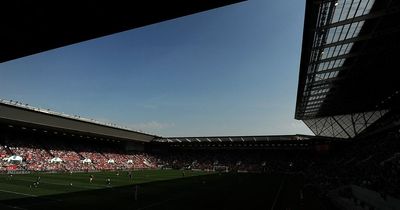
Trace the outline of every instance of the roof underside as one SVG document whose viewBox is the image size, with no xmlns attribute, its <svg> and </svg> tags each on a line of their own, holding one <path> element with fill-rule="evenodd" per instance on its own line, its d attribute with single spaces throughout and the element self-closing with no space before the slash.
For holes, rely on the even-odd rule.
<svg viewBox="0 0 400 210">
<path fill-rule="evenodd" d="M 388 0 L 331 0 L 327 1 L 313 0 L 307 0 L 299 81 L 295 118 L 303 120 L 356 113 L 361 113 L 378 110 L 391 109 L 381 102 L 400 89 L 400 81 L 398 76 L 398 61 L 400 50 L 400 1 Z"/>
<path fill-rule="evenodd" d="M 179 0 L 159 1 L 151 0 L 134 2 L 130 1 L 70 1 L 60 0 L 58 1 L 5 1 L 1 3 L 0 22 L 1 27 L 0 40 L 1 51 L 0 52 L 0 63 L 25 56 L 68 45 L 127 30 L 163 21 L 187 15 L 211 9 L 242 1 L 244 0 L 193 0 L 187 1 Z"/>
<path fill-rule="evenodd" d="M 344 138 L 351 138 L 356 136 L 371 124 L 398 105 L 393 103 L 386 103 L 387 100 L 399 94 L 400 86 L 400 80 L 398 76 L 398 62 L 400 50 L 400 1 L 385 0 L 307 0 L 306 7 L 306 14 L 303 35 L 303 41 L 295 118 L 303 120 L 316 135 L 332 136 Z"/>
</svg>

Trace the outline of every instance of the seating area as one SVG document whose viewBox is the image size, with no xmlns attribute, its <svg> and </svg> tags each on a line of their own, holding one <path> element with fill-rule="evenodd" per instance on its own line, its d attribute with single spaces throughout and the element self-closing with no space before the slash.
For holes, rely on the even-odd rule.
<svg viewBox="0 0 400 210">
<path fill-rule="evenodd" d="M 229 171 L 265 172 L 273 173 L 272 172 L 293 170 L 293 166 L 290 166 L 291 161 L 295 158 L 293 154 L 289 153 L 283 153 L 279 151 L 270 151 L 266 152 L 265 150 L 256 151 L 250 150 L 220 150 L 198 151 L 190 150 L 188 151 L 175 151 L 171 154 L 163 153 L 153 154 L 157 160 L 157 164 L 162 167 L 179 169 L 181 168 L 205 170 L 214 170 L 225 169 Z"/>
<path fill-rule="evenodd" d="M 105 148 L 99 147 L 93 148 L 86 144 L 80 144 L 76 145 L 63 142 L 53 142 L 44 144 L 39 141 L 34 141 L 34 144 L 29 141 L 24 141 L 20 139 L 12 139 L 0 143 L 0 154 L 2 158 L 0 162 L 0 171 L 16 171 L 20 170 L 31 171 L 95 171 L 138 168 L 155 168 L 156 164 L 150 163 L 151 159 L 145 153 L 123 153 L 116 149 L 107 149 L 108 153 L 101 153 Z M 12 154 L 23 158 L 21 163 L 10 163 L 2 159 L 12 156 Z M 85 160 L 90 159 L 90 162 L 85 162 Z"/>
<path fill-rule="evenodd" d="M 400 198 L 400 189 L 396 186 L 400 186 L 400 157 L 398 154 L 400 150 L 400 138 L 391 136 L 385 137 L 367 139 L 357 142 L 353 142 L 333 155 L 323 159 L 311 161 L 309 166 L 305 168 L 303 173 L 307 175 L 307 181 L 318 188 L 322 193 L 326 193 L 341 186 L 352 184 L 376 191 L 383 194 L 388 194 Z"/>
<path fill-rule="evenodd" d="M 1 172 L 16 170 L 41 171 L 78 171 L 121 170 L 155 168 L 193 169 L 202 170 L 213 170 L 273 173 L 295 173 L 303 175 L 308 186 L 312 187 L 321 194 L 326 194 L 330 191 L 346 185 L 355 185 L 384 194 L 400 197 L 400 189 L 395 186 L 400 186 L 400 136 L 383 136 L 349 142 L 329 154 L 320 155 L 316 156 L 315 151 L 277 150 L 253 150 L 243 149 L 221 150 L 182 150 L 150 152 L 125 152 L 122 148 L 113 144 L 99 143 L 94 146 L 89 142 L 49 141 L 11 139 L 0 141 L 0 155 L 2 159 L 0 167 Z M 13 164 L 3 160 L 11 155 L 21 156 L 23 161 L 19 164 Z"/>
<path fill-rule="evenodd" d="M 57 170 L 62 170 L 64 169 L 70 171 L 76 170 L 81 168 L 84 167 L 80 160 L 81 160 L 81 158 L 75 151 L 67 150 L 67 148 L 55 148 L 53 149 L 49 149 L 49 151 L 54 157 L 58 157 L 64 162 L 53 164 L 58 166 Z"/>
<path fill-rule="evenodd" d="M 44 149 L 32 144 L 24 144 L 21 142 L 18 141 L 14 142 L 10 143 L 12 144 L 7 145 L 9 150 L 11 151 L 12 155 L 16 155 L 24 158 L 24 165 L 25 169 L 32 171 L 53 170 L 54 170 L 54 166 L 47 161 L 45 161 L 52 158 L 52 157 L 49 152 Z"/>
<path fill-rule="evenodd" d="M 0 145 L 0 158 L 2 159 L 7 157 L 7 151 L 4 146 Z"/>
<path fill-rule="evenodd" d="M 92 150 L 88 151 L 82 151 L 78 153 L 85 159 L 89 159 L 93 162 L 90 165 L 93 165 L 95 169 L 102 170 L 110 170 L 115 169 L 115 166 L 112 164 L 108 164 L 107 161 L 108 161 L 106 157 L 104 156 L 99 152 Z M 88 165 L 90 164 L 86 164 Z"/>
<path fill-rule="evenodd" d="M 157 164 L 164 167 L 181 169 L 180 168 L 208 170 L 215 170 L 218 168 L 226 168 L 230 171 L 241 171 L 275 173 L 295 173 L 303 175 L 308 186 L 313 188 L 321 194 L 326 194 L 330 191 L 346 185 L 354 185 L 375 191 L 383 195 L 390 195 L 400 199 L 400 155 L 400 136 L 382 136 L 368 139 L 356 140 L 345 144 L 328 154 L 318 155 L 304 151 L 277 151 L 227 150 L 183 150 L 166 153 L 154 154 L 157 159 Z"/>
</svg>

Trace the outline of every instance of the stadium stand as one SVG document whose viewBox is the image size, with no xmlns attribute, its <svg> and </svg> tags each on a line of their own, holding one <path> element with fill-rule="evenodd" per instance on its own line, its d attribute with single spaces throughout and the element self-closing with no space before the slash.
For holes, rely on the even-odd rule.
<svg viewBox="0 0 400 210">
<path fill-rule="evenodd" d="M 399 209 L 398 202 L 400 195 L 400 110 L 400 91 L 397 68 L 399 55 L 399 29 L 400 1 L 382 0 L 327 1 L 307 0 L 295 118 L 302 121 L 317 135 L 313 138 L 306 136 L 244 136 L 163 138 L 90 121 L 74 118 L 8 102 L 0 104 L 3 111 L 0 117 L 0 173 L 24 172 L 107 171 L 156 168 L 167 169 L 262 173 L 273 174 L 295 174 L 305 179 L 304 188 L 314 192 L 323 199 L 332 200 L 345 209 Z M 42 51 L 62 45 L 62 43 L 54 43 L 50 47 L 6 55 L 0 58 L 0 62 Z M 67 43 L 74 43 L 85 39 L 73 39 Z M 37 43 L 26 39 L 24 43 Z M 65 132 L 68 137 L 61 136 L 61 132 Z M 2 42 L 9 43 L 7 36 Z M 139 27 L 143 23 L 129 28 Z M 174 17 L 183 15 L 175 13 Z M 90 38 L 98 37 L 101 33 Z"/>
<path fill-rule="evenodd" d="M 215 170 L 221 168 L 231 171 L 264 172 L 273 173 L 283 172 L 290 173 L 302 173 L 309 183 L 325 193 L 342 185 L 353 184 L 399 197 L 400 191 L 396 186 L 400 186 L 400 181 L 398 177 L 400 169 L 400 147 L 399 138 L 391 136 L 369 139 L 348 143 L 343 147 L 338 147 L 333 155 L 321 155 L 316 159 L 314 151 L 271 150 L 267 152 L 263 150 L 239 149 L 226 150 L 220 149 L 192 150 L 178 149 L 173 152 L 125 152 L 121 149 L 107 147 L 99 145 L 94 148 L 86 144 L 70 145 L 61 141 L 54 143 L 46 143 L 46 147 L 39 143 L 33 144 L 31 139 L 23 140 L 2 141 L 0 149 L 1 156 L 14 155 L 22 156 L 23 160 L 21 164 L 14 164 L 18 168 L 8 168 L 8 170 L 51 171 L 81 171 L 108 170 L 140 168 L 157 168 L 155 167 L 182 169 Z M 55 157 L 61 158 L 62 163 L 50 162 Z M 2 160 L 2 171 L 6 171 L 5 166 L 11 165 Z M 83 159 L 90 159 L 93 163 L 82 163 Z M 10 154 L 6 148 L 12 153 Z"/>
<path fill-rule="evenodd" d="M 10 139 L 1 142 L 0 153 L 2 157 L 2 171 L 14 171 L 18 170 L 35 171 L 96 171 L 135 168 L 151 168 L 155 166 L 151 161 L 153 160 L 147 154 L 141 153 L 134 154 L 130 153 L 122 153 L 121 151 L 109 149 L 101 148 L 100 147 L 95 149 L 85 144 L 72 145 L 62 142 L 56 141 L 49 143 L 47 141 L 45 146 L 38 141 L 33 144 L 31 139 Z M 22 163 L 9 163 L 8 160 L 3 160 L 3 159 L 14 155 L 22 157 Z M 90 159 L 92 163 L 84 163 L 83 159 Z M 55 158 L 61 161 L 51 161 Z M 7 152 L 6 148 L 8 148 L 10 152 Z M 103 154 L 103 150 L 108 152 Z M 16 167 L 6 167 L 12 165 Z M 109 160 L 114 160 L 114 162 L 110 162 Z"/>
<path fill-rule="evenodd" d="M 334 200 L 339 207 L 343 203 L 350 202 L 357 207 L 380 205 L 389 206 L 400 197 L 400 191 L 398 187 L 400 183 L 400 134 L 398 130 L 382 133 L 351 141 L 340 141 L 322 140 L 317 138 L 279 137 L 249 142 L 239 141 L 235 142 L 223 141 L 198 141 L 182 141 L 176 137 L 175 142 L 169 142 L 164 139 L 159 139 L 152 142 L 147 149 L 136 151 L 126 150 L 123 142 L 111 141 L 107 142 L 76 137 L 55 137 L 55 135 L 30 135 L 35 132 L 14 132 L 16 128 L 3 128 L 3 134 L 0 138 L 0 154 L 2 158 L 0 162 L 0 173 L 32 172 L 39 171 L 47 172 L 108 171 L 142 169 L 168 169 L 234 172 L 244 172 L 274 174 L 290 174 L 303 177 L 305 181 L 304 188 L 315 193 L 324 199 Z M 366 194 L 379 195 L 376 202 L 368 203 L 362 195 Z M 6 159 L 12 156 L 22 156 L 22 162 L 11 162 Z M 90 164 L 83 161 L 90 158 Z M 58 157 L 61 161 L 54 162 Z M 385 198 L 390 198 L 387 204 Z"/>
</svg>

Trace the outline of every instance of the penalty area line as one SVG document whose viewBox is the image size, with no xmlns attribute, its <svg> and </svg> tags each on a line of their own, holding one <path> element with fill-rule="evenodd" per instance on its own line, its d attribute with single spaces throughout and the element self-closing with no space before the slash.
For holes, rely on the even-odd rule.
<svg viewBox="0 0 400 210">
<path fill-rule="evenodd" d="M 281 182 L 278 190 L 275 196 L 274 202 L 273 203 L 271 207 L 271 210 L 274 210 L 276 204 L 280 195 L 282 189 L 285 181 L 285 177 L 284 177 Z"/>
<path fill-rule="evenodd" d="M 63 201 L 59 199 L 55 199 L 49 198 L 41 197 L 37 195 L 23 193 L 12 191 L 4 190 L 0 189 L 0 192 L 3 192 L 11 194 L 21 195 L 30 197 L 35 198 L 41 199 L 43 200 L 47 200 L 47 202 L 59 202 Z"/>
<path fill-rule="evenodd" d="M 24 210 L 28 210 L 26 209 L 21 207 L 8 205 L 2 204 L 0 202 L 0 207 L 3 206 L 7 207 L 8 208 L 17 209 Z"/>
<path fill-rule="evenodd" d="M 35 195 L 23 193 L 12 191 L 4 190 L 0 189 L 0 192 L 6 192 L 4 193 L 14 194 L 27 196 L 32 197 L 37 197 L 39 196 Z"/>
</svg>

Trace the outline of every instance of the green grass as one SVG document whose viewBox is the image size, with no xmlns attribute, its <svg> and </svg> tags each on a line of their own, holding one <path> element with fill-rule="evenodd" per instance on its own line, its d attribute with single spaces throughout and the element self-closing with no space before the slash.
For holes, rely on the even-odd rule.
<svg viewBox="0 0 400 210">
<path fill-rule="evenodd" d="M 149 182 L 182 178 L 182 172 L 175 170 L 142 170 L 140 171 L 134 171 L 132 180 L 128 177 L 128 172 L 119 172 L 119 176 L 116 172 L 75 173 L 70 174 L 66 173 L 53 174 L 47 173 L 38 173 L 15 175 L 11 177 L 8 175 L 0 175 L 0 200 L 28 197 L 50 195 L 65 193 L 69 193 L 87 190 L 91 190 L 129 185 L 138 184 Z M 185 177 L 195 176 L 207 174 L 206 172 L 185 171 Z M 38 187 L 34 187 L 33 183 L 34 183 L 39 175 L 41 178 L 40 183 Z M 89 182 L 89 174 L 93 174 L 94 178 L 92 183 Z M 111 180 L 111 184 L 107 185 L 105 180 L 109 177 Z"/>
<path fill-rule="evenodd" d="M 0 175 L 0 210 L 17 209 L 145 209 L 151 210 L 160 209 L 273 209 L 323 209 L 317 198 L 304 190 L 304 200 L 300 199 L 299 192 L 303 190 L 303 181 L 301 177 L 284 175 L 248 174 L 223 174 L 202 172 L 186 171 L 182 178 L 182 171 L 172 170 L 143 170 L 133 172 L 133 181 L 129 179 L 126 172 L 121 172 L 118 177 L 115 172 L 104 172 L 94 173 L 94 182 L 89 184 L 89 174 L 85 173 L 65 174 L 38 174 L 14 175 L 11 180 L 7 175 Z M 30 187 L 38 175 L 42 176 L 39 187 Z M 137 183 L 139 187 L 138 201 L 134 201 L 134 187 Z M 106 177 L 111 177 L 111 186 L 106 185 Z"/>
</svg>

